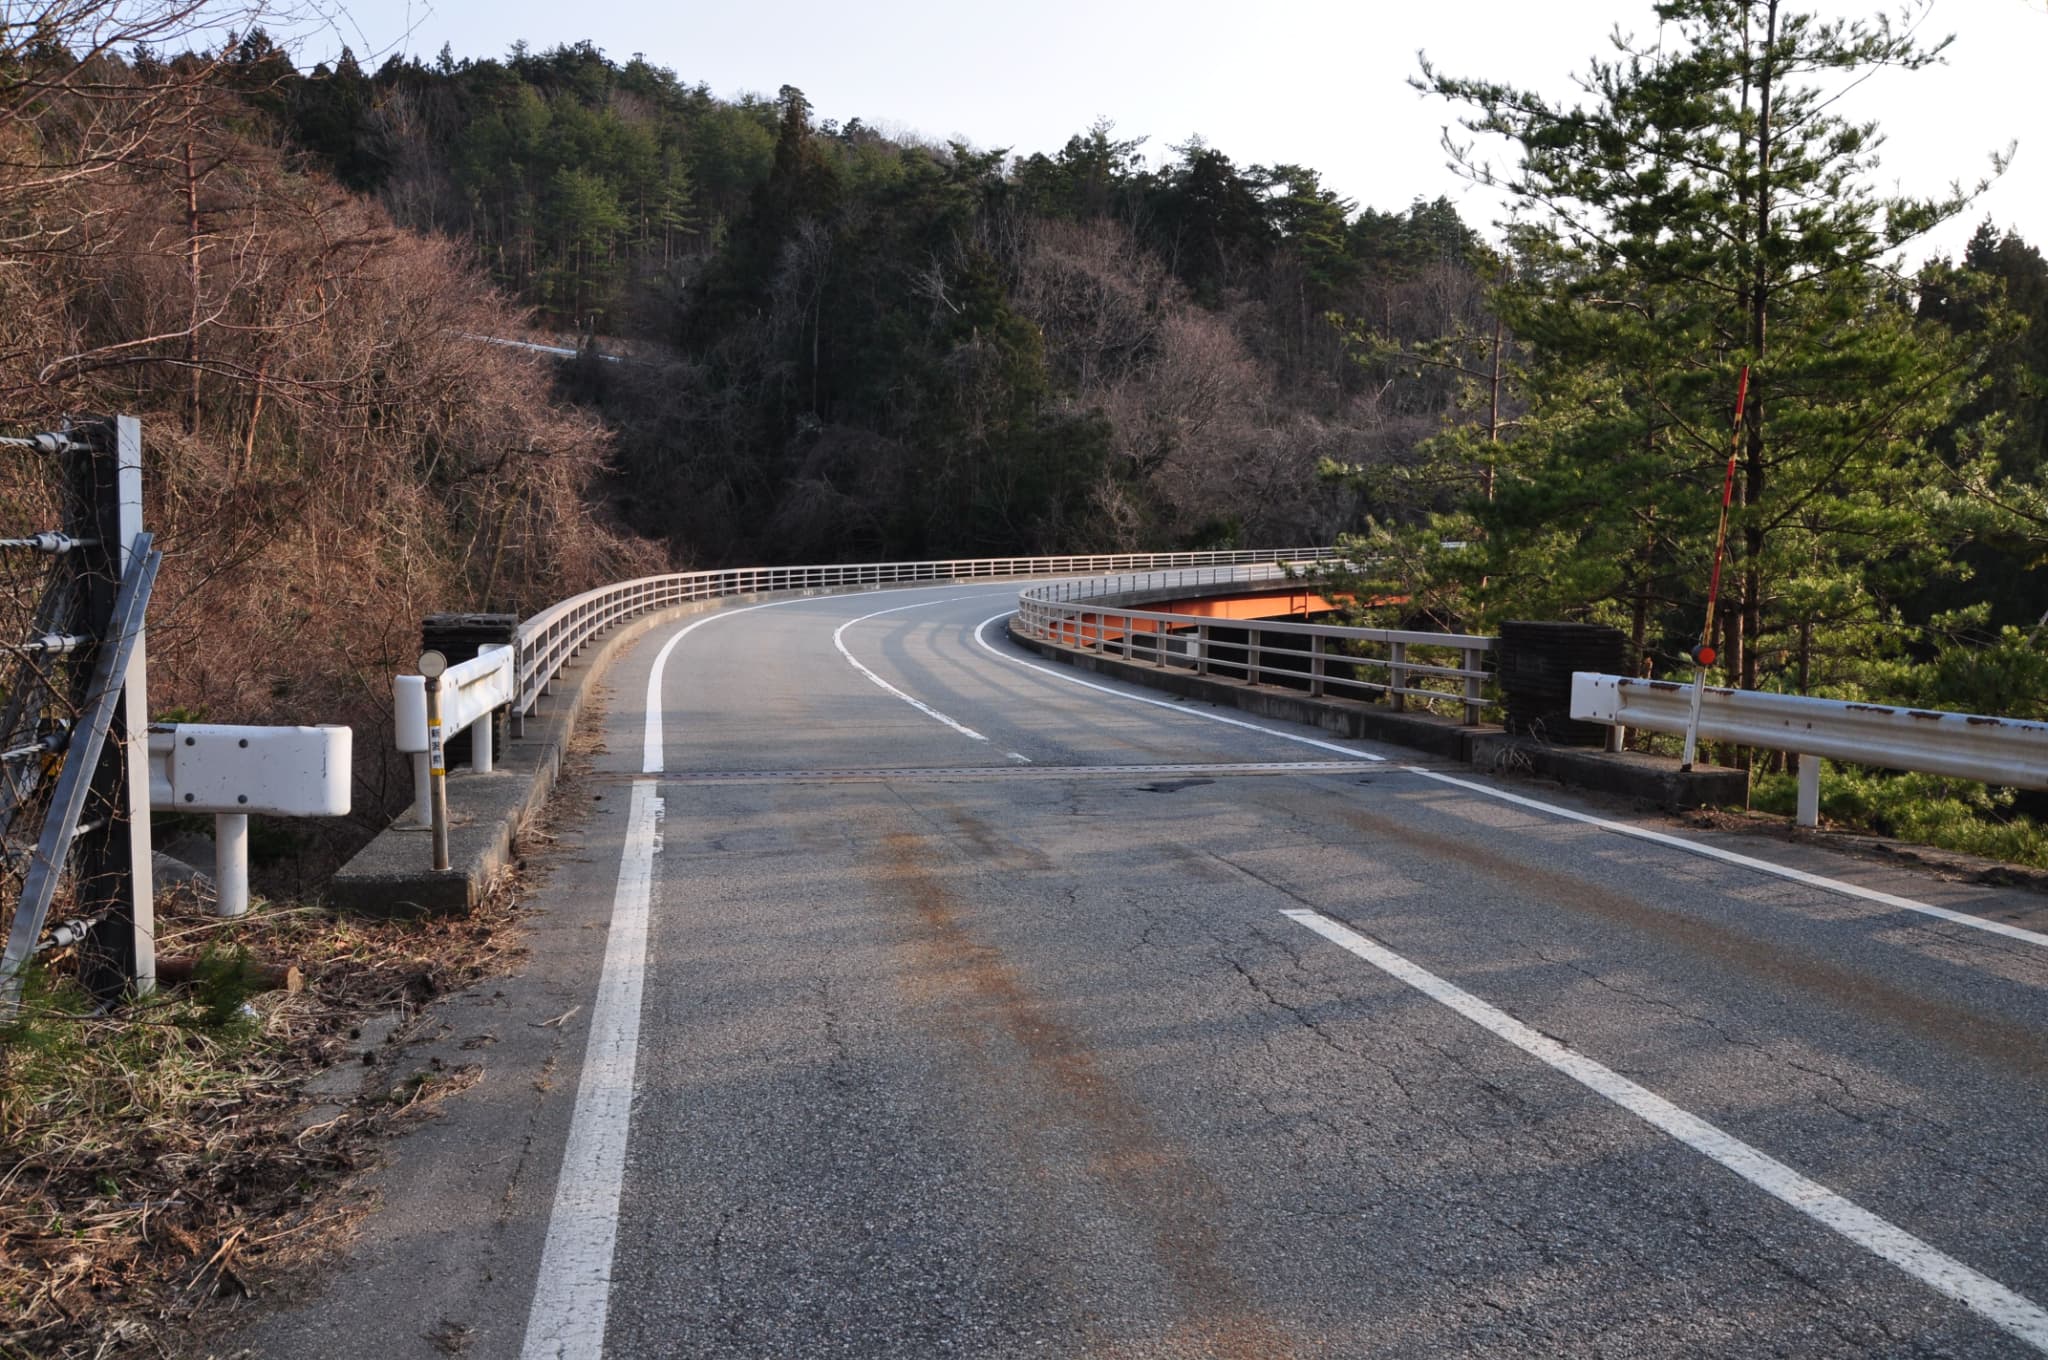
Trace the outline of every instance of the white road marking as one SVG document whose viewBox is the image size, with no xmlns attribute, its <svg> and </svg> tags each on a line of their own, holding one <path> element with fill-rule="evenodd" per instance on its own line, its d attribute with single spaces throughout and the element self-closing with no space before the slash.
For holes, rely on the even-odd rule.
<svg viewBox="0 0 2048 1360">
<path fill-rule="evenodd" d="M 1012 751 L 1006 753 L 1008 758 L 1014 761 L 1025 764 L 1032 763 L 1030 758 L 1018 752 Z"/>
<path fill-rule="evenodd" d="M 592 1014 L 580 1082 L 521 1353 L 521 1360 L 601 1360 L 631 1112 L 655 854 L 660 850 L 656 826 L 664 810 L 653 780 L 638 780 L 633 785 L 607 947 Z"/>
<path fill-rule="evenodd" d="M 1404 771 L 1494 798 L 1613 832 L 1759 871 L 1837 894 L 1890 906 L 2037 946 L 2048 946 L 2048 934 L 1872 889 L 1647 828 L 1589 814 L 1415 766 L 1401 766 Z M 976 641 L 994 656 L 1071 683 L 1136 702 L 1166 708 L 1366 760 L 1381 761 L 1385 758 L 1203 711 L 1129 694 L 1067 674 L 1058 669 L 1006 656 L 983 636 L 988 625 L 1010 616 L 1006 613 L 984 621 L 975 630 Z"/>
<path fill-rule="evenodd" d="M 2037 946 L 2048 946 L 2048 934 L 1956 911 L 1738 853 L 1698 841 L 1589 814 L 1419 767 L 1403 766 L 1406 772 L 1580 823 L 1798 882 L 1834 893 L 1918 913 Z"/>
<path fill-rule="evenodd" d="M 987 741 L 985 736 L 891 684 L 855 658 L 845 644 L 843 635 L 854 625 L 876 617 L 951 602 L 947 600 L 917 602 L 878 611 L 843 622 L 833 633 L 833 644 L 847 662 L 878 687 L 922 713 L 972 740 Z"/>
<path fill-rule="evenodd" d="M 1287 909 L 1285 915 L 1546 1064 L 1716 1162 L 1762 1190 L 2041 1351 L 2048 1352 L 2048 1311 L 2003 1285 L 1753 1147 L 1346 926 L 1310 909 Z"/>
<path fill-rule="evenodd" d="M 1108 686 L 1086 681 L 1059 668 L 1038 664 L 1007 655 L 992 645 L 985 636 L 985 631 L 990 624 L 1009 617 L 1014 611 L 1006 611 L 981 622 L 974 631 L 974 638 L 981 647 L 1003 661 L 1042 673 L 1064 682 L 1136 703 L 1152 706 L 1340 754 L 1351 759 L 1372 762 L 1384 762 L 1386 757 L 1329 742 L 1278 730 L 1204 710 L 1132 694 Z"/>
<path fill-rule="evenodd" d="M 716 621 L 763 609 L 815 602 L 820 596 L 805 596 L 792 599 L 778 600 L 710 613 L 686 625 L 671 636 L 657 652 L 650 671 L 646 693 L 643 747 L 643 773 L 661 773 L 665 769 L 662 690 L 666 662 L 679 643 L 697 628 Z M 845 593 L 834 598 L 842 599 L 896 593 L 901 587 Z M 930 588 L 943 590 L 980 589 L 981 582 L 956 586 L 935 586 Z"/>
</svg>

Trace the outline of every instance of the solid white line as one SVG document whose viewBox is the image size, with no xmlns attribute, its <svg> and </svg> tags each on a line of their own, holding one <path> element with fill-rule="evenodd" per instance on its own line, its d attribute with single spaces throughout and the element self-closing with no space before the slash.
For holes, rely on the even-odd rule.
<svg viewBox="0 0 2048 1360">
<path fill-rule="evenodd" d="M 1285 915 L 1546 1064 L 1716 1162 L 1776 1198 L 1954 1300 L 2038 1350 L 2048 1352 L 2048 1313 L 2035 1303 L 1753 1147 L 1342 924 L 1311 910 L 1287 909 Z"/>
<path fill-rule="evenodd" d="M 1278 730 L 1208 711 L 1132 694 L 1107 686 L 1083 680 L 1062 669 L 1038 664 L 1007 655 L 992 645 L 983 634 L 990 624 L 1007 618 L 1015 611 L 1006 611 L 983 621 L 974 631 L 975 641 L 991 654 L 1007 662 L 1048 675 L 1065 682 L 1136 703 L 1152 706 L 1340 754 L 1351 759 L 1384 763 L 1385 757 L 1332 743 Z"/>
<path fill-rule="evenodd" d="M 985 742 L 986 737 L 889 683 L 854 657 L 844 642 L 844 634 L 854 625 L 876 617 L 951 602 L 946 600 L 918 602 L 877 611 L 844 622 L 832 633 L 833 644 L 847 662 L 878 687 L 922 713 L 970 739 Z"/>
<path fill-rule="evenodd" d="M 634 781 L 608 940 L 575 1104 L 520 1360 L 601 1360 L 631 1112 L 655 853 L 660 849 L 655 826 L 664 809 L 653 780 Z"/>
<path fill-rule="evenodd" d="M 686 625 L 671 636 L 657 652 L 651 668 L 647 685 L 643 747 L 643 773 L 661 773 L 665 768 L 662 690 L 665 667 L 671 654 L 683 639 L 697 628 L 716 621 L 759 610 L 796 604 L 815 603 L 820 596 L 804 596 L 798 598 L 773 601 L 713 612 Z M 844 593 L 832 598 L 845 599 L 898 593 L 899 588 Z M 929 589 L 950 590 L 982 588 L 983 582 L 950 586 L 934 586 Z"/>
<path fill-rule="evenodd" d="M 1709 844 L 1581 812 L 1419 767 L 1403 766 L 1407 772 L 1549 814 L 1701 856 L 1733 864 L 1847 896 L 1918 913 L 2037 946 L 2048 946 L 2048 934 L 1975 916 L 1730 851 Z"/>
</svg>

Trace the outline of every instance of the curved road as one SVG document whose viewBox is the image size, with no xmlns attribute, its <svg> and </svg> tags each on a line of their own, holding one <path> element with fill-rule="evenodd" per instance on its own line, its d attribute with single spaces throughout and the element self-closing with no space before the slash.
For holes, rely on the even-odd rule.
<svg viewBox="0 0 2048 1360">
<path fill-rule="evenodd" d="M 588 1054 L 560 1077 L 578 1091 L 551 1209 L 524 1327 L 486 1329 L 505 1355 L 597 1357 L 2024 1356 L 2048 1352 L 2048 914 L 2037 899 L 1770 841 L 1700 835 L 1516 782 L 1097 680 L 1012 648 L 1001 626 L 1016 587 L 974 585 L 807 599 L 713 614 L 655 631 L 612 671 L 592 865 L 581 878 L 613 902 Z"/>
</svg>

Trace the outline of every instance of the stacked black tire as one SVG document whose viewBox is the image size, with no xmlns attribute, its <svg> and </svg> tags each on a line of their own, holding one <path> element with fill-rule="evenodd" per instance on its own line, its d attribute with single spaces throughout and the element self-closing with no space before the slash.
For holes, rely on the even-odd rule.
<svg viewBox="0 0 2048 1360">
<path fill-rule="evenodd" d="M 1603 625 L 1551 622 L 1513 621 L 1501 624 L 1498 648 L 1498 682 L 1506 713 L 1506 730 L 1557 745 L 1598 746 L 1605 744 L 1608 731 L 1606 725 L 1573 721 L 1570 715 L 1571 677 L 1575 671 L 1630 675 L 1627 637 L 1617 629 Z"/>
</svg>

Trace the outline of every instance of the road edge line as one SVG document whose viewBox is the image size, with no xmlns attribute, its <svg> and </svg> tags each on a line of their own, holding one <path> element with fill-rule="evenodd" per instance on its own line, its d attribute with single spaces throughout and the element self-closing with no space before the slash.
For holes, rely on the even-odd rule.
<svg viewBox="0 0 2048 1360">
<path fill-rule="evenodd" d="M 522 1360 L 601 1360 L 630 1125 L 653 886 L 653 861 L 660 848 L 656 825 L 664 811 L 655 780 L 634 780 L 604 961 L 593 1006 L 579 1084 L 520 1354 Z"/>
</svg>

